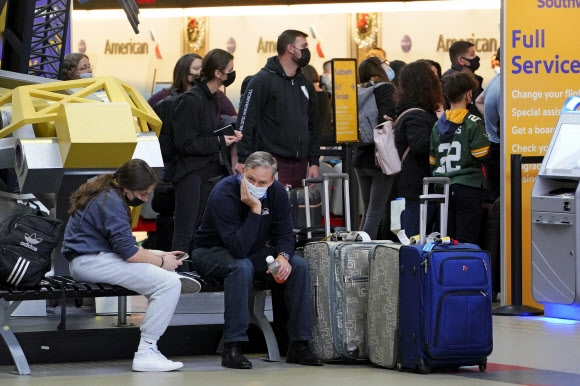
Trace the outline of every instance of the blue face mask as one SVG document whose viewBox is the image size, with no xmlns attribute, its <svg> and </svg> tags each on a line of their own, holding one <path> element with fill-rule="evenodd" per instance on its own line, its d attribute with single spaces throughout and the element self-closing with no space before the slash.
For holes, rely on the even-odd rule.
<svg viewBox="0 0 580 386">
<path fill-rule="evenodd" d="M 389 81 L 393 81 L 393 80 L 395 77 L 395 73 L 393 69 L 388 65 L 386 61 L 384 62 L 382 62 L 381 65 L 385 72 L 389 80 Z"/>
<path fill-rule="evenodd" d="M 244 178 L 244 180 L 246 183 L 246 185 L 250 194 L 258 199 L 262 199 L 265 195 L 268 188 L 268 186 L 264 187 L 257 187 L 251 184 L 248 180 Z"/>
<path fill-rule="evenodd" d="M 93 78 L 93 74 L 89 72 L 90 73 L 80 73 L 79 75 L 81 79 L 89 78 Z"/>
</svg>

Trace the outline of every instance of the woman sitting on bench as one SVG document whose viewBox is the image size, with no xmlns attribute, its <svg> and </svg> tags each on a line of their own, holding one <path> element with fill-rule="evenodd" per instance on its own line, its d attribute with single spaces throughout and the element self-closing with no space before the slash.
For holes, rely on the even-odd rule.
<svg viewBox="0 0 580 386">
<path fill-rule="evenodd" d="M 139 159 L 134 159 L 125 163 L 113 174 L 106 174 L 82 185 L 71 197 L 70 217 L 65 230 L 62 253 L 70 262 L 70 271 L 76 281 L 104 283 L 121 286 L 136 292 L 148 298 L 148 305 L 141 327 L 141 339 L 132 364 L 133 371 L 172 371 L 182 367 L 184 363 L 168 360 L 157 350 L 157 341 L 165 331 L 173 314 L 181 293 L 197 293 L 201 288 L 200 284 L 192 278 L 179 275 L 173 271 L 183 263 L 175 257 L 180 251 L 158 253 L 137 247 L 135 238 L 132 233 L 129 206 L 138 206 L 144 203 L 155 186 L 156 176 L 147 163 Z"/>
</svg>

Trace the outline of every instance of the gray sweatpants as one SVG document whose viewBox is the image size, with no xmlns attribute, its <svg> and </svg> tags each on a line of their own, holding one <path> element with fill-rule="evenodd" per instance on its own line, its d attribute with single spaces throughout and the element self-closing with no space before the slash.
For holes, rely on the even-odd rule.
<svg viewBox="0 0 580 386">
<path fill-rule="evenodd" d="M 118 285 L 134 291 L 148 298 L 148 305 L 145 316 L 140 328 L 142 338 L 158 340 L 165 331 L 174 313 L 181 291 L 181 283 L 177 274 L 147 263 L 128 263 L 115 253 L 100 253 L 96 255 L 84 255 L 74 258 L 70 264 L 70 271 L 75 280 L 80 281 Z"/>
</svg>

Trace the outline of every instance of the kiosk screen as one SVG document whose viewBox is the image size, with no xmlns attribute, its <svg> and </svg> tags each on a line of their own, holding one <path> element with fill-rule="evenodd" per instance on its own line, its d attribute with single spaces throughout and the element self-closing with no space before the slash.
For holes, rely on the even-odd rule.
<svg viewBox="0 0 580 386">
<path fill-rule="evenodd" d="M 580 142 L 580 124 L 562 123 L 559 129 L 557 137 L 554 142 L 545 167 L 544 174 L 566 174 L 572 176 L 580 176 L 580 157 L 578 149 L 578 145 Z"/>
</svg>

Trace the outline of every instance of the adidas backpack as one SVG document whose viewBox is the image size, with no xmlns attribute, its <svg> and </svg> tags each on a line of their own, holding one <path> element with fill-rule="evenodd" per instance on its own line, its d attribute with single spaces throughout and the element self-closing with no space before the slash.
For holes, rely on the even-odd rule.
<svg viewBox="0 0 580 386">
<path fill-rule="evenodd" d="M 0 224 L 0 284 L 13 287 L 30 287 L 38 285 L 44 276 L 51 268 L 51 258 L 52 252 L 60 240 L 63 226 L 62 221 L 48 216 L 38 208 L 34 208 L 28 205 L 17 204 L 9 210 Z"/>
</svg>

